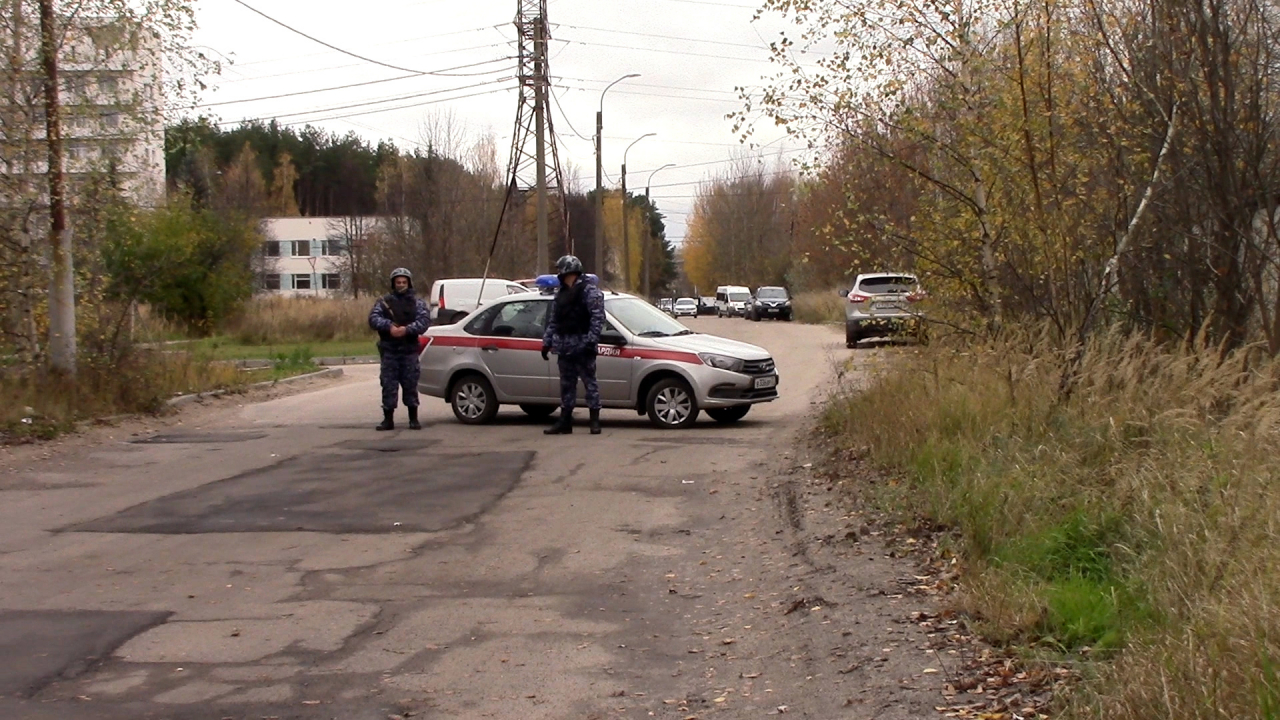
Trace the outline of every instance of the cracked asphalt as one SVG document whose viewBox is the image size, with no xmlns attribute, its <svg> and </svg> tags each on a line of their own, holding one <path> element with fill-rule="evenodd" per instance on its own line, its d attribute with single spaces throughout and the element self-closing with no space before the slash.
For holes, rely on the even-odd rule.
<svg viewBox="0 0 1280 720">
<path fill-rule="evenodd" d="M 444 402 L 424 397 L 424 432 L 377 433 L 376 368 L 349 368 L 344 378 L 256 402 L 222 399 L 161 421 L 101 429 L 48 446 L 6 449 L 0 461 L 0 717 L 13 720 L 85 719 L 436 718 L 729 718 L 786 715 L 809 718 L 913 718 L 934 715 L 947 669 L 909 614 L 937 609 L 900 589 L 914 569 L 860 531 L 836 497 L 809 476 L 806 433 L 847 349 L 830 328 L 709 318 L 689 321 L 693 328 L 763 345 L 775 355 L 782 379 L 781 398 L 727 427 L 705 419 L 688 432 L 661 432 L 633 413 L 606 410 L 604 435 L 547 437 L 515 408 L 481 429 L 457 425 Z"/>
</svg>

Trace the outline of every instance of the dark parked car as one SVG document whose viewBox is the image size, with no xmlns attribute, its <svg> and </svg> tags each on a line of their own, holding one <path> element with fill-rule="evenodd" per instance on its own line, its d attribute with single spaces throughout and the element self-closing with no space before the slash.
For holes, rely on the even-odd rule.
<svg viewBox="0 0 1280 720">
<path fill-rule="evenodd" d="M 793 315 L 792 303 L 789 293 L 785 287 L 765 286 L 757 289 L 748 306 L 745 317 L 757 322 L 764 318 L 772 318 L 791 322 Z"/>
<path fill-rule="evenodd" d="M 698 315 L 712 315 L 716 314 L 715 297 L 713 296 L 702 296 L 698 298 Z"/>
</svg>

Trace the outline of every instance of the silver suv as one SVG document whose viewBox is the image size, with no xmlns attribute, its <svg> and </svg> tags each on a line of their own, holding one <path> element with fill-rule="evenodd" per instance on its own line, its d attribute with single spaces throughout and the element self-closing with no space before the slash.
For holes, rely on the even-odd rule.
<svg viewBox="0 0 1280 720">
<path fill-rule="evenodd" d="M 852 289 L 847 295 L 847 302 L 845 306 L 846 324 L 846 346 L 853 349 L 862 339 L 899 335 L 914 335 L 922 338 L 925 326 L 923 313 L 918 305 L 926 297 L 917 278 L 912 275 L 897 273 L 870 273 L 858 275 Z"/>
<path fill-rule="evenodd" d="M 597 374 L 603 407 L 633 410 L 663 429 L 692 427 L 703 409 L 714 420 L 727 424 L 744 418 L 753 404 L 777 400 L 778 375 L 772 357 L 762 348 L 737 341 L 694 332 L 645 301 L 627 294 L 605 293 L 606 326 L 599 343 Z M 422 337 L 420 392 L 448 400 L 458 421 L 469 424 L 487 423 L 495 418 L 501 404 L 515 404 L 532 417 L 549 417 L 559 406 L 559 381 L 556 359 L 544 360 L 541 355 L 543 333 L 552 295 L 526 293 L 497 299 L 455 325 L 432 327 Z"/>
</svg>

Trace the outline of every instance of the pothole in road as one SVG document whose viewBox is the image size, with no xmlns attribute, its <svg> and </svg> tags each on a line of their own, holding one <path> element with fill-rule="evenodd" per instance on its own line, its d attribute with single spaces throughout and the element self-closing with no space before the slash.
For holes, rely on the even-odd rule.
<svg viewBox="0 0 1280 720">
<path fill-rule="evenodd" d="M 261 439 L 267 437 L 267 433 L 252 431 L 231 431 L 227 432 L 184 432 L 159 434 L 146 438 L 130 441 L 134 444 L 200 444 L 233 443 Z"/>
<path fill-rule="evenodd" d="M 514 487 L 535 456 L 532 451 L 434 455 L 366 450 L 355 452 L 309 454 L 143 503 L 110 516 L 65 528 L 69 531 L 178 534 L 305 531 L 339 533 L 437 532 L 478 517 Z"/>
<path fill-rule="evenodd" d="M 0 615 L 0 697 L 31 697 L 50 682 L 80 675 L 108 656 L 130 638 L 166 620 L 170 612 L 118 611 L 2 611 Z"/>
</svg>

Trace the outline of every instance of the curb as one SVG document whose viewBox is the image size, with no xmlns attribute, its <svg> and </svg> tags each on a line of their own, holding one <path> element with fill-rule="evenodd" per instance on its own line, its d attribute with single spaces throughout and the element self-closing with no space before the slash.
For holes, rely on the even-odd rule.
<svg viewBox="0 0 1280 720">
<path fill-rule="evenodd" d="M 326 357 L 314 358 L 313 362 L 318 365 L 325 366 L 357 365 L 370 364 L 378 364 L 380 360 L 379 356 L 356 356 Z"/>
<path fill-rule="evenodd" d="M 343 376 L 343 369 L 334 367 L 302 375 L 294 376 L 277 380 L 260 382 L 247 386 L 251 389 L 273 387 L 280 385 L 291 384 L 307 380 Z M 209 398 L 215 398 L 228 394 L 228 390 L 215 390 L 210 392 L 189 394 L 175 397 L 167 401 L 166 405 L 171 408 L 177 408 Z"/>
</svg>

